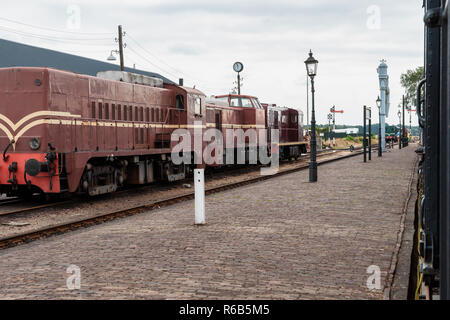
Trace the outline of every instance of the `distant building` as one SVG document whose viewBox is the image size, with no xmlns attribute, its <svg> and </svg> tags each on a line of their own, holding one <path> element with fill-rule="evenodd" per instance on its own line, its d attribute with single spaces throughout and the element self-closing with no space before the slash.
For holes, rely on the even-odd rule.
<svg viewBox="0 0 450 320">
<path fill-rule="evenodd" d="M 345 129 L 338 129 L 334 130 L 335 133 L 339 133 L 352 134 L 358 134 L 359 132 L 359 128 L 347 128 Z"/>
<path fill-rule="evenodd" d="M 0 68 L 19 66 L 24 67 L 49 67 L 87 75 L 96 76 L 98 72 L 114 70 L 120 72 L 120 66 L 113 64 L 56 51 L 23 44 L 2 39 L 0 39 Z M 131 68 L 125 67 L 125 71 L 141 74 L 147 76 L 160 78 L 166 83 L 174 84 L 174 82 L 159 74 Z M 109 53 L 105 51 L 105 56 Z"/>
</svg>

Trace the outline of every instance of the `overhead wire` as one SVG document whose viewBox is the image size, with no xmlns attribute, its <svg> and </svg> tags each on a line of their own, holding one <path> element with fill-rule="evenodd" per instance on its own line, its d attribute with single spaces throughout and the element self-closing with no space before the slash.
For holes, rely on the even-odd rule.
<svg viewBox="0 0 450 320">
<path fill-rule="evenodd" d="M 46 38 L 54 40 L 67 41 L 94 41 L 111 40 L 111 38 L 71 38 L 45 34 L 38 34 L 26 31 L 16 29 L 4 26 L 0 27 L 5 31 L 13 32 L 16 33 L 20 33 L 26 35 L 34 36 L 39 37 Z"/>
<path fill-rule="evenodd" d="M 100 35 L 114 35 L 111 33 L 92 33 L 71 31 L 61 30 L 29 24 L 2 17 L 0 17 L 0 20 L 32 28 L 54 32 L 59 34 L 44 34 L 15 29 L 8 26 L 0 26 L 0 30 L 22 36 L 32 38 L 56 42 L 86 46 L 90 46 L 105 47 L 111 45 L 112 37 L 100 37 Z M 186 76 L 194 82 L 198 82 L 202 87 L 211 91 L 215 91 L 209 85 L 212 81 L 203 81 L 172 66 L 151 52 L 143 46 L 132 36 L 127 31 L 126 35 L 136 46 L 139 50 L 127 44 L 127 48 L 134 54 L 158 70 L 175 78 L 181 78 L 180 75 Z M 164 68 L 152 61 L 154 59 L 165 66 Z M 62 34 L 78 35 L 78 37 L 68 37 Z M 77 53 L 72 50 L 71 53 Z M 150 60 L 148 56 L 153 57 Z M 93 36 L 91 37 L 82 37 L 85 36 Z M 95 40 L 95 44 L 91 42 Z M 111 43 L 104 43 L 107 41 Z"/>
<path fill-rule="evenodd" d="M 178 69 L 173 67 L 155 55 L 148 50 L 144 47 L 128 33 L 126 33 L 127 37 L 128 37 L 140 48 L 148 54 L 162 63 L 174 71 L 179 73 L 182 74 L 184 73 L 182 71 Z"/>
<path fill-rule="evenodd" d="M 47 40 L 49 41 L 66 43 L 82 45 L 93 46 L 98 46 L 107 45 L 104 43 L 100 44 L 97 42 L 102 41 L 112 40 L 107 38 L 87 39 L 62 38 L 49 36 L 47 35 L 41 35 L 33 33 L 18 30 L 2 26 L 0 26 L 0 30 L 4 31 L 27 37 L 35 38 L 43 40 Z M 82 42 L 84 41 L 94 41 L 97 43 Z"/>
<path fill-rule="evenodd" d="M 141 49 L 146 53 L 154 58 L 171 69 L 179 75 L 181 74 L 182 75 L 186 76 L 191 79 L 195 82 L 199 82 L 203 87 L 209 89 L 207 86 L 203 86 L 205 84 L 208 85 L 212 82 L 210 81 L 206 81 L 198 79 L 198 78 L 186 73 L 179 69 L 171 66 L 171 65 L 166 62 L 158 57 L 143 46 L 133 37 L 127 31 L 126 35 Z M 170 73 L 166 71 L 163 71 L 168 73 L 173 75 L 173 73 Z M 157 68 L 163 70 L 163 69 L 157 66 Z M 153 62 L 152 65 L 156 65 Z M 210 90 L 213 91 L 215 90 Z"/>
<path fill-rule="evenodd" d="M 70 31 L 64 30 L 59 30 L 46 27 L 43 27 L 25 23 L 2 17 L 0 17 L 0 20 L 8 21 L 8 22 L 26 26 L 29 27 L 44 30 L 51 31 L 61 33 L 75 34 L 86 35 L 109 35 L 113 34 L 111 32 L 105 33 L 99 33 L 93 32 L 95 33 L 87 32 Z"/>
<path fill-rule="evenodd" d="M 179 78 L 179 75 L 173 73 L 159 66 L 146 57 L 141 54 L 134 49 L 128 43 L 126 48 L 133 52 L 136 55 L 151 65 L 159 70 L 163 73 L 165 73 L 175 78 L 175 79 Z M 209 91 L 215 91 L 214 89 L 208 86 L 204 86 L 202 85 L 200 89 L 206 89 Z"/>
<path fill-rule="evenodd" d="M 168 74 L 176 78 L 179 77 L 173 73 L 162 68 L 157 65 L 150 60 L 145 57 L 135 50 L 129 44 L 128 43 L 126 48 L 132 51 L 132 52 L 151 65 L 156 68 L 163 72 Z"/>
</svg>

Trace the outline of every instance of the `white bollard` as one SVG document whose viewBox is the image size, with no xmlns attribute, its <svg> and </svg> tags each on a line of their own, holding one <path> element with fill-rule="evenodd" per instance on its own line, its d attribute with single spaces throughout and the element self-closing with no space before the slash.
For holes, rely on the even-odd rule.
<svg viewBox="0 0 450 320">
<path fill-rule="evenodd" d="M 195 191 L 195 225 L 205 225 L 205 186 L 204 173 L 204 169 L 194 169 Z"/>
</svg>

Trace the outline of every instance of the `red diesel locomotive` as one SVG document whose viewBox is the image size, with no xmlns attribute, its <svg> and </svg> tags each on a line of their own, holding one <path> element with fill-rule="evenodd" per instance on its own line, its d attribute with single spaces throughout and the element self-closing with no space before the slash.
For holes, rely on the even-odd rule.
<svg viewBox="0 0 450 320">
<path fill-rule="evenodd" d="M 207 125 L 223 131 L 230 128 L 255 129 L 267 129 L 267 142 L 270 150 L 271 133 L 271 129 L 275 129 L 279 130 L 279 153 L 281 159 L 288 159 L 300 157 L 302 153 L 307 153 L 307 143 L 303 140 L 302 113 L 294 109 L 277 107 L 275 104 L 270 104 L 260 103 L 257 97 L 242 95 L 231 94 L 215 96 L 215 100 L 207 100 Z M 224 140 L 226 136 L 223 132 Z M 223 144 L 226 145 L 226 140 Z"/>
<path fill-rule="evenodd" d="M 96 77 L 48 68 L 15 67 L 0 69 L 0 145 L 3 149 L 0 164 L 0 192 L 9 195 L 25 195 L 37 192 L 50 194 L 82 192 L 95 195 L 111 192 L 126 184 L 144 184 L 161 180 L 172 181 L 184 179 L 193 169 L 192 165 L 175 165 L 171 160 L 171 150 L 178 143 L 171 140 L 171 132 L 180 128 L 192 131 L 201 123 L 201 127 L 234 128 L 281 128 L 281 142 L 282 154 L 288 157 L 296 157 L 306 150 L 299 119 L 299 113 L 295 110 L 261 105 L 257 98 L 245 96 L 228 96 L 228 101 L 222 105 L 207 103 L 205 95 L 199 90 L 162 82 L 162 80 L 124 72 L 103 72 Z M 234 104 L 234 98 L 241 98 L 241 104 Z"/>
</svg>

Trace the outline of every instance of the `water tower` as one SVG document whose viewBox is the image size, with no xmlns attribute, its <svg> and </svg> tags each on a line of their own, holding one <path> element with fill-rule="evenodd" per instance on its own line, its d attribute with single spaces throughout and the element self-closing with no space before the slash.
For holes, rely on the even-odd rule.
<svg viewBox="0 0 450 320">
<path fill-rule="evenodd" d="M 380 114 L 381 137 L 380 138 L 382 146 L 382 151 L 385 152 L 386 150 L 386 146 L 385 135 L 386 127 L 385 120 L 389 113 L 390 101 L 389 78 L 387 71 L 388 67 L 385 60 L 381 60 L 381 62 L 377 70 L 379 76 L 380 94 L 381 103 Z"/>
</svg>

